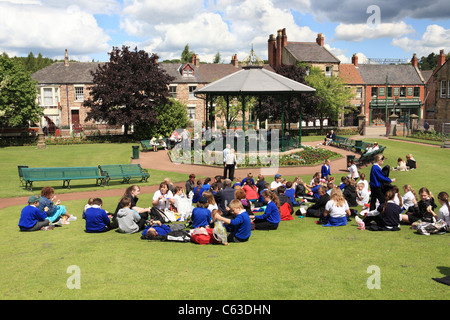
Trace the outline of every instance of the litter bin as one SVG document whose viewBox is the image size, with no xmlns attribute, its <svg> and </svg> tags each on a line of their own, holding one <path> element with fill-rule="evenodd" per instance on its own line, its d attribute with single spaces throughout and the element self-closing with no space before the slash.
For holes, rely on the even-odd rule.
<svg viewBox="0 0 450 320">
<path fill-rule="evenodd" d="M 355 145 L 354 147 L 356 152 L 360 152 L 362 147 L 362 140 L 355 140 Z"/>
<path fill-rule="evenodd" d="M 135 159 L 139 159 L 139 146 L 132 146 L 132 156 L 133 154 L 132 158 Z"/>
<path fill-rule="evenodd" d="M 354 160 L 355 159 L 355 155 L 347 155 L 347 162 L 348 164 L 350 160 Z"/>
</svg>

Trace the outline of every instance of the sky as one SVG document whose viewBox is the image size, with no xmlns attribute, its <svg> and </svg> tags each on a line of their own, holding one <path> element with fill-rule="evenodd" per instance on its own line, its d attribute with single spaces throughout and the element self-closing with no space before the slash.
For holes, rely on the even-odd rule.
<svg viewBox="0 0 450 320">
<path fill-rule="evenodd" d="M 325 46 L 343 63 L 350 63 L 352 55 L 356 53 L 361 64 L 369 58 L 404 59 L 409 62 L 415 52 L 418 58 L 444 50 L 446 54 L 450 51 L 450 0 L 293 0 L 69 0 L 0 0 L 0 53 L 5 52 L 10 56 L 26 56 L 31 52 L 55 59 L 63 59 L 66 48 L 70 58 L 79 61 L 109 61 L 109 52 L 115 47 L 127 46 L 159 55 L 160 61 L 168 59 L 179 59 L 186 44 L 197 54 L 201 62 L 212 62 L 218 51 L 223 63 L 229 63 L 235 53 L 240 61 L 250 53 L 252 47 L 259 58 L 267 59 L 267 41 L 270 34 L 277 35 L 277 30 L 285 28 L 289 41 L 314 42 L 319 32 L 325 37 Z"/>
</svg>

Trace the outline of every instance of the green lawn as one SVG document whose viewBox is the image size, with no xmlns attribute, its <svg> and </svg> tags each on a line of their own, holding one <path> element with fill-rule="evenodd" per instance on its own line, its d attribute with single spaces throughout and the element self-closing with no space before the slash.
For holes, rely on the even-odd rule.
<svg viewBox="0 0 450 320">
<path fill-rule="evenodd" d="M 331 299 L 346 300 L 410 300 L 415 299 L 436 300 L 449 299 L 449 287 L 431 280 L 450 274 L 449 241 L 450 234 L 426 236 L 418 235 L 406 225 L 398 232 L 374 232 L 358 230 L 354 220 L 344 227 L 327 228 L 315 224 L 315 218 L 296 218 L 292 221 L 283 221 L 277 231 L 254 231 L 248 243 L 204 246 L 187 243 L 151 242 L 140 239 L 140 234 L 124 235 L 113 231 L 102 234 L 85 234 L 81 213 L 87 199 L 65 202 L 68 211 L 80 219 L 55 230 L 21 234 L 17 225 L 22 205 L 0 210 L 2 221 L 2 232 L 0 238 L 0 295 L 3 300 L 23 299 L 66 300 L 91 299 L 224 300 L 327 300 Z M 436 194 L 440 191 L 449 191 L 442 168 L 448 165 L 449 150 L 384 140 L 380 144 L 386 145 L 387 164 L 395 165 L 397 157 L 411 152 L 420 165 L 416 171 L 392 173 L 390 177 L 396 177 L 399 186 L 409 182 L 416 190 L 425 185 Z M 87 165 L 111 156 L 103 153 L 115 152 L 114 161 L 130 159 L 131 147 L 123 145 L 98 146 L 90 150 L 93 154 L 88 156 L 83 146 L 66 146 L 48 150 L 48 154 L 34 157 L 35 161 L 26 160 L 29 165 L 44 165 L 51 155 L 53 165 L 72 163 Z M 32 147 L 17 147 L 17 150 L 1 149 L 2 154 L 8 154 L 7 158 L 2 157 L 2 175 L 7 173 L 7 166 L 15 171 L 8 176 L 14 182 L 11 186 L 5 179 L 0 182 L 1 192 L 20 192 L 21 188 L 17 187 L 17 164 L 30 157 Z M 66 272 L 71 265 L 79 268 L 81 289 L 68 289 L 67 282 L 73 274 Z M 379 268 L 380 289 L 369 289 L 367 285 L 373 275 L 368 269 L 371 265 Z M 118 198 L 103 198 L 105 210 L 114 211 Z M 149 205 L 153 194 L 141 194 L 140 203 Z M 23 158 L 13 158 L 18 152 L 23 152 Z M 361 171 L 368 173 L 369 167 Z"/>
<path fill-rule="evenodd" d="M 23 187 L 19 187 L 18 165 L 26 165 L 30 167 L 58 167 L 97 166 L 101 164 L 125 164 L 130 163 L 132 152 L 132 144 L 86 144 L 84 145 L 51 145 L 44 149 L 37 149 L 33 146 L 0 148 L 0 157 L 1 161 L 0 174 L 1 179 L 0 184 L 0 198 L 24 196 L 38 193 L 43 186 L 52 185 L 58 194 L 85 191 L 92 191 L 100 189 L 95 186 L 95 179 L 89 180 L 74 180 L 70 182 L 71 189 L 62 188 L 62 181 L 56 181 L 50 182 L 46 181 L 33 183 L 33 193 Z M 170 177 L 172 182 L 186 181 L 186 174 L 175 173 L 145 168 L 149 170 L 150 176 L 147 183 L 139 183 L 141 186 L 159 184 L 165 177 Z M 124 184 L 119 180 L 111 180 L 108 186 L 100 188 L 102 190 L 124 188 Z M 139 179 L 136 179 L 131 181 L 138 184 Z"/>
</svg>

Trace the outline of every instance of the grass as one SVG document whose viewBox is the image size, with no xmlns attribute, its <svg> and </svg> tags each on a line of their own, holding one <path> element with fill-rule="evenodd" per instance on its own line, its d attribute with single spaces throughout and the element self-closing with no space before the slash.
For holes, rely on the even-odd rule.
<svg viewBox="0 0 450 320">
<path fill-rule="evenodd" d="M 371 232 L 358 230 L 354 220 L 344 227 L 327 228 L 315 224 L 315 218 L 296 218 L 292 221 L 282 221 L 277 231 L 254 231 L 249 242 L 227 246 L 199 245 L 140 240 L 140 234 L 124 235 L 113 231 L 101 234 L 84 233 L 84 222 L 80 216 L 87 199 L 64 202 L 68 211 L 80 218 L 76 221 L 52 231 L 20 233 L 17 226 L 22 205 L 1 209 L 2 231 L 0 237 L 0 297 L 4 300 L 54 300 L 109 299 L 208 300 L 343 300 L 448 300 L 448 287 L 431 280 L 450 274 L 449 261 L 449 235 L 420 236 L 405 225 L 397 232 Z M 397 178 L 398 185 L 410 182 L 417 190 L 422 186 L 428 186 L 435 195 L 440 191 L 449 191 L 441 168 L 448 165 L 449 150 L 388 140 L 384 141 L 388 165 L 395 165 L 397 157 L 411 152 L 418 162 L 418 169 L 410 172 L 392 172 L 391 177 Z M 48 149 L 49 154 L 39 159 L 47 164 L 50 154 L 55 164 L 74 161 L 80 165 L 94 160 L 85 159 L 86 149 L 76 149 L 78 156 L 71 160 L 62 158 L 73 155 L 74 146 L 66 146 L 61 149 Z M 80 268 L 81 289 L 68 289 L 67 282 L 71 274 L 66 271 L 72 264 Z M 115 152 L 116 161 L 122 153 L 124 162 L 130 155 L 132 148 L 125 145 L 113 145 L 104 150 L 94 148 L 98 153 Z M 381 289 L 368 289 L 367 282 L 372 273 L 367 273 L 370 266 L 379 266 Z M 118 198 L 103 198 L 105 210 L 114 211 Z M 23 160 L 31 156 L 25 153 L 33 147 L 24 148 L 16 150 L 0 150 L 7 153 L 23 152 Z M 14 185 L 9 188 L 15 191 L 20 190 L 16 185 L 17 160 L 9 167 L 14 167 Z M 140 203 L 149 204 L 153 194 L 140 194 Z M 8 180 L 1 180 L 0 185 L 2 192 L 8 188 Z M 361 170 L 368 174 L 370 167 Z M 37 156 L 33 165 L 39 164 Z M 346 173 L 335 173 L 339 176 Z"/>
<path fill-rule="evenodd" d="M 51 184 L 55 189 L 56 193 L 68 193 L 99 190 L 95 185 L 95 179 L 89 180 L 74 180 L 70 183 L 71 189 L 62 188 L 62 181 L 50 182 L 46 181 L 33 183 L 33 193 L 23 187 L 17 187 L 19 184 L 18 172 L 17 165 L 27 165 L 30 167 L 54 167 L 97 166 L 101 164 L 115 164 L 130 163 L 130 159 L 132 154 L 132 144 L 125 143 L 123 144 L 95 144 L 73 145 L 51 145 L 44 149 L 37 149 L 33 146 L 19 147 L 10 147 L 0 148 L 0 157 L 1 161 L 0 174 L 2 181 L 0 181 L 0 198 L 4 198 L 33 195 L 44 186 Z M 145 168 L 149 170 L 150 176 L 147 183 L 138 183 L 143 186 L 159 184 L 165 177 L 170 177 L 172 182 L 179 182 L 187 179 L 185 174 L 154 170 L 150 168 Z M 124 187 L 120 180 L 111 180 L 108 186 L 102 187 L 101 190 L 115 189 Z M 130 181 L 137 183 L 139 179 Z"/>
</svg>

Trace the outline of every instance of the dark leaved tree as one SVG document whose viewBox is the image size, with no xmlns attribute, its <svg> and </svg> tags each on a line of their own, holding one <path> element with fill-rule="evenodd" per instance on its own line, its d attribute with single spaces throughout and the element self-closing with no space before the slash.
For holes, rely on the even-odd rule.
<svg viewBox="0 0 450 320">
<path fill-rule="evenodd" d="M 157 124 L 157 106 L 168 104 L 168 85 L 173 79 L 158 65 L 158 58 L 156 54 L 150 55 L 144 51 L 136 48 L 131 52 L 127 46 L 123 46 L 121 50 L 115 46 L 110 53 L 110 61 L 98 67 L 97 71 L 92 74 L 94 85 L 90 92 L 90 97 L 83 103 L 88 109 L 87 120 L 105 121 L 113 126 L 119 124 L 125 127 L 124 134 L 128 135 L 128 130 L 131 125 L 139 126 L 141 124 Z"/>
<path fill-rule="evenodd" d="M 260 105 L 257 105 L 254 110 L 257 117 L 261 120 L 269 119 L 274 120 L 281 120 L 283 107 L 282 104 L 284 104 L 285 116 L 285 121 L 298 122 L 300 114 L 300 108 L 302 111 L 302 119 L 305 120 L 315 115 L 315 107 L 321 99 L 313 93 L 303 93 L 298 96 L 294 96 L 290 98 L 276 96 L 264 98 Z M 296 81 L 300 83 L 308 85 L 306 81 L 307 71 L 306 66 L 300 63 L 297 66 L 293 65 L 282 65 L 275 70 L 279 74 L 283 76 Z M 300 106 L 300 98 L 301 100 L 301 109 Z"/>
</svg>

